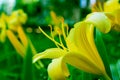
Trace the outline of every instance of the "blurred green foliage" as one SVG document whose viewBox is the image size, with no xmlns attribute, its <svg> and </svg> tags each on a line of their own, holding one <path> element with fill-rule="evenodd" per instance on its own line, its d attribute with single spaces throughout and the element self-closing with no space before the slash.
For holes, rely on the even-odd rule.
<svg viewBox="0 0 120 80">
<path fill-rule="evenodd" d="M 23 2 L 24 0 L 17 0 L 16 3 L 17 6 L 15 6 L 15 9 L 17 9 L 21 8 L 27 13 L 29 17 L 27 25 L 28 24 L 30 26 L 40 25 L 44 26 L 48 26 L 46 25 L 50 24 L 51 17 L 50 16 L 50 11 L 55 11 L 56 14 L 64 17 L 66 22 L 67 23 L 72 26 L 75 22 L 82 20 L 87 14 L 91 12 L 88 6 L 90 5 L 88 3 L 90 2 L 86 3 L 86 6 L 88 7 L 82 8 L 81 9 L 80 0 L 73 0 L 75 1 L 71 0 L 35 0 L 37 1 L 33 0 L 33 3 L 32 0 L 31 1 L 31 3 L 24 3 L 23 5 Z M 90 0 L 86 0 L 88 1 Z M 25 0 L 26 1 L 28 0 Z"/>
</svg>

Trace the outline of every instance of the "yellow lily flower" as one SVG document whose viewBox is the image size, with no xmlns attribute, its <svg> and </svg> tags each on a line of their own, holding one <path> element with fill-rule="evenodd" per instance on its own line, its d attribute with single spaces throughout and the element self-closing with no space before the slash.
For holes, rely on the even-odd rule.
<svg viewBox="0 0 120 80">
<path fill-rule="evenodd" d="M 103 1 L 99 0 L 95 0 L 97 1 L 92 5 L 91 11 L 92 9 L 92 12 L 102 12 L 104 9 L 103 10 L 104 0 Z"/>
<path fill-rule="evenodd" d="M 118 9 L 119 8 L 120 8 L 119 0 L 109 0 L 105 2 L 104 7 L 104 11 L 107 12 L 112 12 Z"/>
<path fill-rule="evenodd" d="M 21 26 L 21 25 L 25 23 L 27 19 L 27 15 L 21 10 L 16 10 L 18 11 L 13 11 L 11 15 L 9 16 L 5 15 L 7 14 L 2 13 L 0 19 L 0 41 L 2 42 L 6 41 L 5 40 L 6 35 L 10 41 L 18 53 L 22 56 L 26 55 L 25 54 L 25 52 L 28 42 L 27 37 L 26 37 L 24 32 Z M 30 45 L 32 49 L 34 54 L 37 53 L 34 48 L 31 42 L 30 41 Z M 17 39 L 17 35 L 15 35 L 13 31 L 16 31 L 14 32 L 18 33 L 18 37 Z M 20 41 L 18 39 L 19 37 Z"/>
<path fill-rule="evenodd" d="M 17 30 L 18 35 L 18 37 L 16 37 L 16 35 L 12 32 L 14 31 L 8 30 L 7 31 L 7 36 L 13 46 L 17 52 L 18 53 L 23 57 L 25 56 L 26 51 L 28 44 L 29 44 L 32 51 L 33 55 L 37 54 L 37 53 L 32 43 L 26 36 L 22 28 L 23 27 L 18 27 L 18 30 L 17 28 L 18 31 Z M 37 65 L 36 63 L 36 67 L 38 68 L 44 67 L 44 66 L 40 60 Z M 39 67 L 38 66 L 39 64 Z"/>
<path fill-rule="evenodd" d="M 6 30 L 9 29 L 16 32 L 19 30 L 16 28 L 21 27 L 21 25 L 25 23 L 27 19 L 27 15 L 21 10 L 16 10 L 18 11 L 15 11 L 9 16 L 4 13 L 1 14 L 0 21 L 0 42 L 4 42 L 6 37 Z"/>
<path fill-rule="evenodd" d="M 13 46 L 19 54 L 23 57 L 25 56 L 25 52 L 28 44 L 28 39 L 29 41 L 29 43 L 31 48 L 33 52 L 33 54 L 34 54 L 38 53 L 35 51 L 35 49 L 30 41 L 26 36 L 22 28 L 23 27 L 18 27 L 18 32 L 17 30 L 18 34 L 17 32 L 18 36 L 17 38 L 17 34 L 16 36 L 11 30 L 7 30 L 7 36 Z"/>
<path fill-rule="evenodd" d="M 34 57 L 33 55 L 33 62 L 34 64 L 37 60 L 42 59 L 48 58 L 52 59 L 52 61 L 48 66 L 48 71 L 49 77 L 53 80 L 66 80 L 66 76 L 67 78 L 70 74 L 68 69 L 66 63 L 70 64 L 75 67 L 81 70 L 91 73 L 99 75 L 104 75 L 107 80 L 111 80 L 107 74 L 103 63 L 101 57 L 100 57 L 94 42 L 94 36 L 93 34 L 94 30 L 94 26 L 98 28 L 98 29 L 104 33 L 108 33 L 110 31 L 111 27 L 110 21 L 109 20 L 105 15 L 104 13 L 97 12 L 89 15 L 87 17 L 84 21 L 80 22 L 79 22 L 75 24 L 73 29 L 71 29 L 69 35 L 63 35 L 64 39 L 66 43 L 67 47 L 64 45 L 63 44 L 61 40 L 61 36 L 60 38 L 59 36 L 60 42 L 55 41 L 54 38 L 53 38 L 48 35 L 40 28 L 39 28 L 43 34 L 55 43 L 58 48 L 52 48 L 45 50 L 45 51 L 35 55 Z M 64 33 L 66 33 L 65 30 Z"/>
<path fill-rule="evenodd" d="M 18 27 L 18 34 L 20 41 L 18 39 L 16 36 L 11 30 L 7 30 L 7 36 L 8 36 L 8 38 L 13 46 L 20 55 L 23 57 L 24 57 L 25 54 L 25 52 L 28 42 L 27 39 L 21 27 Z M 20 42 L 21 41 L 21 42 Z"/>
<path fill-rule="evenodd" d="M 14 10 L 10 16 L 7 16 L 7 15 L 3 13 L 1 14 L 0 23 L 0 42 L 4 42 L 6 37 L 7 36 L 13 46 L 18 53 L 23 57 L 25 56 L 26 50 L 28 43 L 28 39 L 29 41 L 29 43 L 32 50 L 33 55 L 37 53 L 32 43 L 26 36 L 23 30 L 21 25 L 24 24 L 25 24 L 25 23 L 27 19 L 27 15 L 23 12 L 24 11 L 20 9 L 20 10 L 15 11 Z M 40 61 L 38 63 L 40 67 L 38 68 L 43 67 L 44 67 L 44 66 Z M 14 33 L 15 32 L 19 35 L 15 35 Z M 19 39 L 21 40 L 18 40 Z"/>
<path fill-rule="evenodd" d="M 94 5 L 92 9 L 94 11 L 99 11 L 97 12 L 101 11 L 104 12 L 111 22 L 112 29 L 117 30 L 115 31 L 120 31 L 120 14 L 119 16 L 120 12 L 120 5 L 119 0 L 109 0 L 105 2 L 104 5 L 102 5 L 98 7 L 96 6 L 98 5 Z M 103 10 L 99 10 L 102 8 L 103 6 Z"/>
<path fill-rule="evenodd" d="M 27 20 L 27 16 L 26 13 L 22 12 L 24 11 L 20 9 L 16 11 L 13 11 L 11 15 L 9 16 L 8 17 L 6 21 L 7 21 L 8 27 L 10 29 L 14 31 L 17 31 L 17 27 L 22 25 L 23 23 L 24 25 Z"/>
<path fill-rule="evenodd" d="M 109 0 L 105 3 L 104 7 L 104 11 L 108 16 L 110 19 L 112 23 L 112 28 L 117 31 L 120 31 L 120 14 L 119 16 L 120 12 L 120 5 L 119 0 Z M 111 17 L 112 17 L 112 18 L 111 19 Z"/>
<path fill-rule="evenodd" d="M 0 42 L 4 43 L 6 38 L 6 33 L 7 27 L 6 23 L 7 25 L 6 20 L 8 17 L 8 16 L 3 13 L 2 13 L 0 17 Z"/>
</svg>

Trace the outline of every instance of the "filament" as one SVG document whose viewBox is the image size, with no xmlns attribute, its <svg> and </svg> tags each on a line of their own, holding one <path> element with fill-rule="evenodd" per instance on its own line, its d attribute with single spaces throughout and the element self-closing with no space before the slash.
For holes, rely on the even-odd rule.
<svg viewBox="0 0 120 80">
<path fill-rule="evenodd" d="M 63 47 L 63 46 L 52 38 L 48 35 L 39 27 L 40 31 L 49 39 L 55 43 L 57 45 Z"/>
</svg>

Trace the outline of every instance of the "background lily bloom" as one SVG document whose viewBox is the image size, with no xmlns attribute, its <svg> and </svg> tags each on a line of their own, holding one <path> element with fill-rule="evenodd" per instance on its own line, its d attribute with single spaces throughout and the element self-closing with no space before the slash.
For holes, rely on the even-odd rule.
<svg viewBox="0 0 120 80">
<path fill-rule="evenodd" d="M 6 35 L 6 25 L 1 15 L 0 20 L 0 42 L 4 43 L 3 42 L 5 41 Z"/>
<path fill-rule="evenodd" d="M 32 52 L 32 55 L 35 55 L 37 52 L 34 47 L 31 41 L 28 39 L 23 30 L 22 27 L 18 27 L 18 32 L 17 30 L 18 34 L 18 38 L 11 30 L 7 30 L 7 34 L 8 38 L 13 46 L 17 52 L 18 53 L 24 58 L 26 54 L 25 54 L 29 43 L 30 47 L 30 48 Z M 42 61 L 38 61 L 39 68 L 44 67 L 44 65 L 40 62 Z M 36 65 L 36 67 L 37 67 L 37 66 Z"/>
<path fill-rule="evenodd" d="M 119 8 L 120 8 L 119 0 L 109 0 L 105 2 L 104 7 L 104 11 L 107 12 L 113 12 L 113 11 L 118 9 Z"/>
<path fill-rule="evenodd" d="M 22 24 L 24 24 L 25 23 L 27 19 L 27 15 L 22 11 L 24 10 L 16 10 L 18 11 L 13 11 L 11 15 L 9 15 L 9 16 L 3 13 L 1 14 L 0 21 L 0 31 L 1 29 L 0 34 L 0 41 L 3 42 L 5 41 L 6 35 L 10 41 L 18 53 L 22 56 L 24 56 L 25 51 L 25 47 L 26 48 L 28 43 L 27 40 L 27 39 L 24 33 L 22 28 Z M 20 43 L 17 37 L 19 37 L 21 41 L 23 44 L 23 45 Z M 18 35 L 14 35 L 16 34 L 14 32 L 18 33 Z"/>
<path fill-rule="evenodd" d="M 16 36 L 11 30 L 7 30 L 7 36 L 8 36 L 8 38 L 16 50 L 23 58 L 25 54 L 24 55 L 27 45 L 28 44 L 27 37 L 25 35 L 21 27 L 18 27 L 18 36 L 19 36 L 20 41 L 18 39 Z M 20 41 L 22 41 L 20 42 Z M 21 43 L 22 42 L 22 44 Z"/>
<path fill-rule="evenodd" d="M 66 64 L 67 63 L 81 70 L 91 73 L 99 75 L 103 75 L 107 80 L 111 80 L 107 74 L 103 63 L 101 57 L 100 57 L 95 45 L 94 40 L 94 36 L 93 31 L 94 33 L 94 27 L 96 27 L 101 31 L 104 33 L 108 33 L 111 29 L 111 25 L 109 19 L 104 15 L 106 14 L 98 12 L 88 15 L 87 17 L 84 21 L 80 22 L 79 22 L 75 24 L 73 29 L 71 29 L 69 35 L 65 36 L 64 40 L 65 40 L 67 47 L 63 45 L 61 40 L 60 38 L 60 43 L 59 43 L 53 39 L 49 36 L 40 28 L 41 32 L 55 43 L 58 47 L 59 48 L 52 48 L 45 50 L 45 51 L 35 55 L 33 58 L 33 63 L 40 59 L 48 58 L 52 59 L 52 61 L 48 66 L 48 73 L 51 79 L 54 80 L 65 80 L 70 74 Z M 60 46 L 62 47 L 59 47 Z"/>
<path fill-rule="evenodd" d="M 109 0 L 105 3 L 104 8 L 104 10 L 108 16 L 112 23 L 112 28 L 117 31 L 120 31 L 120 14 L 119 16 L 120 12 L 120 5 L 119 0 Z"/>
<path fill-rule="evenodd" d="M 27 19 L 27 15 L 22 11 L 24 10 L 16 10 L 18 11 L 13 11 L 13 13 L 9 16 L 4 13 L 1 14 L 0 21 L 0 41 L 3 42 L 5 41 L 6 35 L 6 30 L 8 30 L 8 29 L 13 31 L 16 32 L 18 31 L 18 27 L 22 27 L 22 24 L 26 24 L 25 23 Z"/>
<path fill-rule="evenodd" d="M 111 22 L 111 28 L 117 31 L 120 31 L 120 14 L 119 16 L 120 12 L 120 5 L 119 0 L 107 0 L 107 1 L 103 3 L 103 6 L 102 3 L 98 2 L 99 6 L 95 5 L 97 4 L 93 5 L 92 9 L 93 11 L 94 12 L 104 12 Z"/>
<path fill-rule="evenodd" d="M 6 22 L 8 26 L 8 28 L 14 31 L 17 31 L 17 27 L 20 26 L 22 26 L 22 24 L 25 24 L 27 20 L 27 16 L 26 12 L 25 14 L 23 10 L 19 9 L 20 10 L 13 11 L 11 15 L 6 18 Z"/>
<path fill-rule="evenodd" d="M 53 26 L 54 31 L 53 31 L 51 35 L 54 37 L 57 35 L 63 35 L 65 33 L 61 30 L 65 28 L 68 29 L 68 25 L 64 22 L 64 18 L 61 16 L 57 16 L 54 11 L 51 11 L 50 13 L 52 20 L 52 22 L 51 22 Z M 51 27 L 51 26 L 50 25 L 50 27 Z"/>
<path fill-rule="evenodd" d="M 23 57 L 24 57 L 27 46 L 29 44 L 32 50 L 33 54 L 33 55 L 37 53 L 31 41 L 28 39 L 23 30 L 22 27 L 18 27 L 18 32 L 17 30 L 18 34 L 17 32 L 18 36 L 18 37 L 14 34 L 15 33 L 10 30 L 7 30 L 7 34 L 8 38 L 13 46 L 19 54 Z M 29 42 L 29 43 L 28 44 L 28 42 Z"/>
<path fill-rule="evenodd" d="M 7 14 L 2 13 L 0 19 L 0 41 L 3 42 L 4 42 L 6 37 L 8 37 L 8 38 L 13 46 L 17 52 L 18 53 L 23 57 L 25 56 L 26 51 L 28 44 L 29 44 L 32 51 L 33 55 L 37 53 L 32 43 L 26 36 L 22 28 L 22 24 L 26 24 L 25 23 L 27 19 L 27 17 L 26 13 L 22 12 L 24 11 L 20 9 L 20 10 L 15 11 L 14 10 L 10 16 L 5 15 Z M 40 61 L 39 63 L 42 68 L 43 66 L 43 65 Z M 17 36 L 16 34 L 17 32 Z"/>
</svg>

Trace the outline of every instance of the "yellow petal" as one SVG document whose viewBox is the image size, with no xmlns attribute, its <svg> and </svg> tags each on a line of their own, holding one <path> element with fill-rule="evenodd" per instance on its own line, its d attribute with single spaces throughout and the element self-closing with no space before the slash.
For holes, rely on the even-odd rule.
<svg viewBox="0 0 120 80">
<path fill-rule="evenodd" d="M 115 19 L 117 25 L 118 23 L 120 26 L 120 8 L 116 10 L 113 12 L 113 13 L 115 17 L 116 21 Z"/>
<path fill-rule="evenodd" d="M 104 71 L 105 69 L 102 61 L 99 55 L 94 42 L 93 32 L 94 28 L 92 25 L 88 24 L 84 23 L 86 22 L 82 22 L 78 25 L 80 26 L 75 26 L 74 36 L 73 39 L 74 37 L 74 42 L 77 47 L 78 47 L 79 51 L 81 54 L 79 55 L 87 56 L 90 60 L 94 62 L 94 64 L 98 65 L 99 68 Z"/>
<path fill-rule="evenodd" d="M 29 42 L 30 46 L 32 50 L 33 55 L 34 54 L 38 53 L 37 52 L 34 47 L 31 41 L 30 40 L 30 39 L 28 39 L 26 35 L 25 35 L 24 31 L 20 25 L 17 30 L 19 38 L 20 38 L 20 40 L 25 48 L 26 48 L 28 44 L 28 40 L 29 40 Z"/>
<path fill-rule="evenodd" d="M 111 23 L 111 28 L 115 23 L 115 17 L 113 13 L 111 12 L 105 12 L 106 17 L 107 16 Z"/>
<path fill-rule="evenodd" d="M 20 10 L 13 11 L 11 15 L 10 14 L 11 22 L 18 24 L 22 23 L 23 24 L 26 22 L 27 18 L 27 16 L 22 9 L 18 9 Z"/>
<path fill-rule="evenodd" d="M 97 0 L 92 6 L 92 10 L 91 8 L 92 12 L 102 12 L 103 11 L 103 7 L 104 1 Z"/>
<path fill-rule="evenodd" d="M 24 47 L 28 47 L 27 46 L 28 43 L 27 38 L 21 26 L 19 26 L 18 29 L 17 33 L 18 31 L 18 35 L 20 39 L 24 46 Z"/>
<path fill-rule="evenodd" d="M 116 11 L 110 12 L 105 13 L 105 14 L 109 19 L 110 20 L 112 29 L 113 29 L 120 32 L 120 14 L 119 16 L 120 12 L 120 8 L 118 9 L 114 10 Z"/>
<path fill-rule="evenodd" d="M 74 43 L 74 38 L 73 40 L 74 34 L 74 30 L 75 32 L 74 28 L 70 30 L 69 34 L 66 39 L 67 46 L 69 51 L 74 52 L 78 52 L 79 50 L 75 44 Z"/>
<path fill-rule="evenodd" d="M 112 12 L 117 9 L 120 8 L 119 0 L 107 0 L 109 1 L 105 2 L 104 7 L 104 11 L 107 12 Z"/>
<path fill-rule="evenodd" d="M 25 48 L 24 47 L 18 40 L 11 30 L 7 30 L 7 34 L 8 38 L 13 46 L 19 54 L 23 57 L 24 57 L 25 52 Z"/>
<path fill-rule="evenodd" d="M 6 30 L 5 29 L 1 32 L 0 36 L 0 40 L 1 42 L 5 42 L 6 38 Z"/>
<path fill-rule="evenodd" d="M 100 65 L 102 70 L 105 71 L 105 68 L 101 58 L 98 52 L 94 42 L 94 38 L 93 31 L 94 33 L 94 28 L 91 24 L 88 28 L 87 26 L 86 35 L 91 48 L 91 52 L 92 50 L 94 54 L 95 57 L 96 55 L 97 61 L 100 62 L 96 65 Z"/>
<path fill-rule="evenodd" d="M 5 42 L 6 38 L 6 29 L 2 29 L 1 33 L 0 34 L 0 42 L 3 42 L 1 43 Z"/>
<path fill-rule="evenodd" d="M 94 64 L 94 61 L 89 58 L 89 56 L 85 55 L 82 54 L 84 53 L 80 53 L 70 52 L 63 57 L 63 61 L 64 61 L 69 64 L 70 64 L 76 68 L 78 68 L 79 69 L 90 73 L 99 74 L 99 75 L 103 73 L 103 72 L 99 66 L 99 64 L 98 66 L 95 62 Z"/>
<path fill-rule="evenodd" d="M 52 48 L 48 49 L 41 53 L 37 54 L 34 56 L 33 57 L 33 62 L 34 64 L 37 60 L 47 58 L 51 59 L 60 57 L 66 54 L 66 51 L 63 50 L 59 48 Z"/>
<path fill-rule="evenodd" d="M 50 14 L 52 19 L 54 23 L 54 25 L 58 25 L 60 23 L 54 11 L 51 11 Z"/>
<path fill-rule="evenodd" d="M 48 69 L 48 74 L 51 79 L 52 80 L 66 80 L 66 76 L 67 78 L 69 76 L 69 72 L 66 64 L 63 60 L 63 57 L 58 58 L 54 59 L 53 59 L 51 63 L 49 64 Z"/>
<path fill-rule="evenodd" d="M 90 58 L 85 55 L 81 55 L 80 53 L 77 53 L 71 52 L 67 54 L 63 57 L 63 61 L 69 64 L 70 64 L 75 67 L 79 69 L 87 72 L 90 73 L 101 75 L 105 76 L 106 80 L 112 80 L 110 78 L 105 71 L 106 70 L 101 70 L 100 66 L 95 64 L 94 62 L 90 60 Z"/>
<path fill-rule="evenodd" d="M 48 68 L 48 72 L 49 76 L 51 79 L 52 80 L 66 80 L 66 76 L 67 78 L 69 76 L 69 72 L 67 67 L 66 64 L 67 63 L 79 69 L 87 72 L 96 74 L 100 75 L 104 75 L 105 73 L 105 77 L 106 75 L 109 79 L 109 80 L 111 79 L 107 76 L 106 72 L 101 70 L 99 66 L 98 68 L 98 65 L 94 64 L 93 60 L 92 62 L 90 58 L 85 55 L 81 55 L 80 53 L 69 52 L 71 53 L 68 53 L 63 56 L 52 60 L 53 61 L 49 64 Z"/>
<path fill-rule="evenodd" d="M 102 32 L 104 33 L 108 33 L 111 29 L 111 25 L 109 20 L 106 15 L 105 17 L 105 14 L 100 12 L 95 12 L 90 14 L 89 14 L 86 19 L 85 22 L 92 24 L 96 27 Z"/>
<path fill-rule="evenodd" d="M 6 26 L 4 21 L 5 20 L 1 18 L 0 21 L 0 42 L 5 42 L 6 36 Z"/>
</svg>

